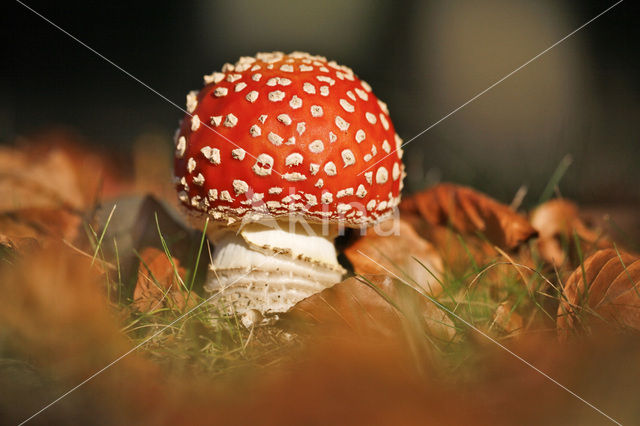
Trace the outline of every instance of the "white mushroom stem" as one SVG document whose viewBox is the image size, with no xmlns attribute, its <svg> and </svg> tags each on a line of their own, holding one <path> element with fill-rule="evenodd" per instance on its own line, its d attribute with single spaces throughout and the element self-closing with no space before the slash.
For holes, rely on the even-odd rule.
<svg viewBox="0 0 640 426">
<path fill-rule="evenodd" d="M 212 303 L 219 305 L 224 313 L 236 312 L 241 315 L 253 309 L 263 313 L 285 312 L 297 302 L 339 282 L 345 272 L 338 262 L 334 245 L 335 231 L 328 233 L 319 226 L 293 227 L 288 223 L 280 223 L 276 226 L 254 223 L 244 226 L 240 231 L 225 231 L 214 239 L 215 248 L 207 279 L 206 290 L 220 295 L 212 299 Z"/>
</svg>

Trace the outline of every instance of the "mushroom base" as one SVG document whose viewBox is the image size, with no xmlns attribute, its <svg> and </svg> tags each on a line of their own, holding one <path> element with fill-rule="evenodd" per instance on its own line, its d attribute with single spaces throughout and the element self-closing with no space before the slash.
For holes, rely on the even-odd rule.
<svg viewBox="0 0 640 426">
<path fill-rule="evenodd" d="M 335 234 L 327 237 L 315 232 L 314 228 L 290 230 L 287 225 L 274 228 L 258 224 L 249 224 L 236 233 L 226 232 L 217 238 L 205 289 L 219 296 L 212 298 L 212 303 L 218 305 L 224 314 L 234 313 L 243 314 L 251 310 L 258 310 L 261 314 L 285 312 L 299 301 L 331 286 L 340 281 L 345 271 L 337 261 L 337 255 L 333 242 Z"/>
</svg>

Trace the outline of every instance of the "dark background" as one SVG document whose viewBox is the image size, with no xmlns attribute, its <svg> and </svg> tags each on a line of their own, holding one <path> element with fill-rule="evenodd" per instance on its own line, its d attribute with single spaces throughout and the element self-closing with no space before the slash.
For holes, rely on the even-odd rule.
<svg viewBox="0 0 640 426">
<path fill-rule="evenodd" d="M 305 50 L 348 65 L 372 85 L 378 97 L 388 102 L 397 131 L 406 141 L 614 3 L 602 1 L 546 1 L 498 0 L 468 1 L 275 1 L 179 2 L 74 2 L 26 1 L 28 5 L 182 107 L 187 91 L 201 87 L 201 77 L 242 56 L 270 50 Z M 640 201 L 640 124 L 638 36 L 640 32 L 638 3 L 627 0 L 486 94 L 411 143 L 407 148 L 408 190 L 415 190 L 444 179 L 474 186 L 508 202 L 522 184 L 530 188 L 524 204 L 534 205 L 562 158 L 569 153 L 573 161 L 561 183 L 561 193 L 585 203 L 631 203 Z M 0 22 L 4 49 L 0 86 L 0 143 L 7 143 L 53 127 L 68 126 L 100 148 L 127 153 L 141 134 L 152 133 L 166 138 L 166 150 L 171 150 L 171 136 L 183 113 L 16 2 L 8 2 Z"/>
</svg>

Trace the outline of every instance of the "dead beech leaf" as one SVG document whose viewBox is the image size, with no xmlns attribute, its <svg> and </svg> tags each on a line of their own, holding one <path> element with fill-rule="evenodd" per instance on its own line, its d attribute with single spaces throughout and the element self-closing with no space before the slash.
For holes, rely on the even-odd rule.
<svg viewBox="0 0 640 426">
<path fill-rule="evenodd" d="M 557 320 L 557 327 L 561 337 L 566 338 L 572 330 L 582 332 L 594 328 L 608 328 L 631 329 L 640 332 L 640 257 L 624 252 L 618 252 L 613 249 L 605 249 L 597 252 L 585 260 L 583 265 L 578 267 L 570 276 L 566 282 L 563 289 L 564 296 L 558 309 Z"/>
<path fill-rule="evenodd" d="M 442 285 L 430 274 L 432 273 L 439 277 L 443 269 L 442 260 L 432 244 L 420 237 L 416 232 L 407 222 L 400 220 L 390 220 L 377 225 L 344 251 L 345 254 L 354 267 L 354 271 L 358 274 L 388 274 L 392 272 L 403 278 L 407 276 L 434 297 L 442 293 Z"/>
<path fill-rule="evenodd" d="M 149 312 L 160 308 L 164 306 L 173 307 L 180 309 L 184 308 L 186 304 L 186 296 L 176 275 L 173 265 L 174 265 L 180 277 L 185 277 L 185 269 L 181 267 L 178 259 L 172 258 L 173 266 L 164 252 L 152 247 L 142 250 L 138 278 L 134 292 L 134 305 L 140 312 Z M 193 294 L 189 302 L 195 302 L 195 298 Z"/>
<path fill-rule="evenodd" d="M 98 179 L 101 160 L 78 147 L 74 148 L 70 142 L 62 143 L 61 137 L 46 137 L 38 138 L 34 143 L 23 148 L 0 148 L 0 223 L 5 234 L 18 238 L 27 237 L 43 240 L 50 237 L 61 238 L 72 241 L 77 236 L 83 210 L 90 204 L 97 195 L 95 184 L 90 195 L 84 190 L 88 182 L 93 182 Z"/>
<path fill-rule="evenodd" d="M 39 155 L 31 155 L 24 151 L 3 147 L 0 151 L 0 212 L 14 211 L 30 208 L 65 208 L 69 210 L 76 210 L 82 207 L 82 200 L 73 170 L 73 165 L 70 158 L 61 150 L 50 150 Z"/>
<path fill-rule="evenodd" d="M 504 302 L 499 304 L 494 314 L 493 322 L 499 329 L 508 334 L 515 333 L 523 328 L 523 318 L 513 310 L 512 304 L 508 302 Z"/>
<path fill-rule="evenodd" d="M 20 152 L 29 158 L 44 158 L 54 155 L 63 156 L 67 161 L 67 168 L 61 171 L 74 177 L 76 190 L 73 194 L 82 204 L 85 208 L 91 206 L 101 198 L 109 198 L 119 195 L 125 190 L 130 189 L 130 184 L 124 181 L 124 172 L 130 170 L 131 166 L 121 159 L 116 159 L 113 153 L 99 149 L 96 145 L 86 141 L 74 132 L 67 129 L 52 129 L 29 137 L 28 140 L 22 141 Z"/>
<path fill-rule="evenodd" d="M 422 229 L 421 235 L 429 241 L 433 243 L 442 257 L 446 269 L 457 275 L 463 274 L 475 265 L 482 265 L 489 259 L 498 255 L 493 245 L 484 240 L 473 235 L 460 236 L 457 232 L 448 227 L 442 226 L 429 226 Z"/>
<path fill-rule="evenodd" d="M 400 205 L 401 211 L 405 214 L 420 218 L 432 226 L 451 225 L 457 232 L 473 234 L 479 232 L 485 235 L 492 243 L 504 248 L 513 249 L 534 236 L 536 232 L 525 217 L 517 213 L 507 206 L 481 193 L 469 188 L 448 183 L 443 183 L 404 199 Z"/>
<path fill-rule="evenodd" d="M 104 365 L 126 349 L 128 344 L 115 325 L 113 313 L 109 309 L 104 290 L 104 276 L 97 266 L 91 267 L 89 259 L 74 252 L 62 244 L 53 242 L 50 246 L 21 257 L 13 264 L 0 266 L 0 291 L 3 296 L 0 300 L 0 321 L 7 330 L 11 330 L 21 336 L 18 342 L 30 344 L 33 348 L 32 354 L 48 361 L 58 363 L 61 371 L 87 368 L 77 374 L 86 377 L 86 371 L 95 368 L 96 363 Z"/>
<path fill-rule="evenodd" d="M 183 265 L 191 264 L 197 256 L 200 244 L 202 233 L 186 226 L 176 210 L 172 209 L 159 199 L 148 195 L 132 195 L 121 197 L 104 202 L 94 214 L 96 232 L 100 235 L 104 230 L 104 235 L 101 253 L 108 262 L 119 265 L 122 282 L 126 284 L 123 292 L 128 298 L 133 296 L 134 287 L 139 275 L 139 259 L 136 252 L 142 253 L 145 248 L 154 247 L 164 253 L 160 235 L 164 238 L 170 253 Z M 193 283 L 196 291 L 200 291 L 202 278 L 206 275 L 207 264 L 204 260 L 198 263 L 197 280 Z"/>
<path fill-rule="evenodd" d="M 611 243 L 607 238 L 603 238 L 601 234 L 590 229 L 585 224 L 580 218 L 578 206 L 574 203 L 563 199 L 553 199 L 537 207 L 530 215 L 531 224 L 540 235 L 537 244 L 540 255 L 548 262 L 559 268 L 567 259 L 567 254 L 576 254 L 573 249 L 568 251 L 563 249 L 563 242 L 570 250 L 575 248 L 573 243 L 574 233 L 579 237 L 582 252 L 589 252 L 596 248 L 604 248 L 611 247 Z"/>
<path fill-rule="evenodd" d="M 63 209 L 47 208 L 30 208 L 26 209 L 0 213 L 0 228 L 7 238 L 17 239 L 28 238 L 43 243 L 47 242 L 52 238 L 73 241 L 78 234 L 82 219 L 78 214 Z"/>
<path fill-rule="evenodd" d="M 285 322 L 313 327 L 314 331 L 323 334 L 353 334 L 363 337 L 401 337 L 406 318 L 418 318 L 421 325 L 434 337 L 449 341 L 455 336 L 454 325 L 447 315 L 426 298 L 408 286 L 383 275 L 366 275 L 365 278 L 375 285 L 376 290 L 355 277 L 351 277 L 319 293 L 309 297 L 298 303 L 285 314 Z"/>
</svg>

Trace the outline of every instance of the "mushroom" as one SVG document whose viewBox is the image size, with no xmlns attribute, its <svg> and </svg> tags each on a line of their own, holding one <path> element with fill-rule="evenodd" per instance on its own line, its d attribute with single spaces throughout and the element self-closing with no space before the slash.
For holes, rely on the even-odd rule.
<svg viewBox="0 0 640 426">
<path fill-rule="evenodd" d="M 334 240 L 342 226 L 365 227 L 391 217 L 399 203 L 404 171 L 400 137 L 395 133 L 386 105 L 378 100 L 367 83 L 357 78 L 351 69 L 322 57 L 300 52 L 271 52 L 241 58 L 236 64 L 226 64 L 220 71 L 204 77 L 205 85 L 201 90 L 187 94 L 187 113 L 175 138 L 175 182 L 180 202 L 190 222 L 201 230 L 208 219 L 207 232 L 215 246 L 206 286 L 207 291 L 218 292 L 227 312 L 245 313 L 254 310 L 263 313 L 285 312 L 295 303 L 340 281 L 345 272 L 338 262 Z"/>
</svg>

